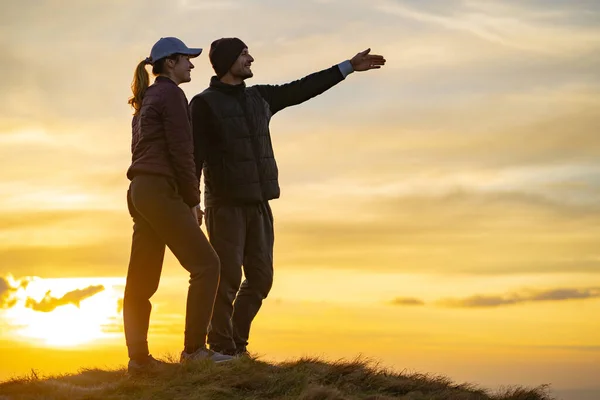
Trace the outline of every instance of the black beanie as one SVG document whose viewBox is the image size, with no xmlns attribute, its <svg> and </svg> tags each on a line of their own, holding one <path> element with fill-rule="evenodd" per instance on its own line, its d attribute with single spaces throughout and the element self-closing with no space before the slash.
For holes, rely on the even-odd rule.
<svg viewBox="0 0 600 400">
<path fill-rule="evenodd" d="M 209 54 L 209 58 L 218 78 L 220 78 L 226 74 L 242 52 L 247 47 L 244 42 L 237 38 L 221 38 L 212 42 Z"/>
</svg>

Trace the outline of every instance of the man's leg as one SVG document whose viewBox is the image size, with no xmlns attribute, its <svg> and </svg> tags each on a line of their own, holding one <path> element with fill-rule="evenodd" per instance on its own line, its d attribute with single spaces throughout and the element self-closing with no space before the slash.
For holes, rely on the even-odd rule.
<svg viewBox="0 0 600 400">
<path fill-rule="evenodd" d="M 175 183 L 163 177 L 153 176 L 139 176 L 133 179 L 131 188 L 134 207 L 149 223 L 170 249 L 181 264 L 190 274 L 187 302 L 185 330 L 185 348 L 188 353 L 205 346 L 208 325 L 211 318 L 219 277 L 219 259 L 199 226 L 190 209 L 177 193 Z"/>
<path fill-rule="evenodd" d="M 212 350 L 225 353 L 233 353 L 235 349 L 232 324 L 233 304 L 241 283 L 243 254 L 246 237 L 246 219 L 244 207 L 220 206 L 216 207 L 207 207 L 206 212 L 206 223 L 210 241 L 221 261 L 221 275 L 208 336 L 208 342 Z"/>
<path fill-rule="evenodd" d="M 243 264 L 245 279 L 238 293 L 234 306 L 234 313 L 232 319 L 235 344 L 238 352 L 245 351 L 248 341 L 251 324 L 253 320 L 271 289 L 273 281 L 273 255 L 274 239 L 273 216 L 269 204 L 265 202 L 248 211 L 248 220 L 247 237 Z"/>
<path fill-rule="evenodd" d="M 134 229 L 132 241 L 130 260 L 128 270 L 123 305 L 124 328 L 129 357 L 133 360 L 145 360 L 149 354 L 147 338 L 151 308 L 150 299 L 158 288 L 163 263 L 165 248 L 165 244 L 149 224 L 135 209 L 132 204 L 129 190 L 127 196 L 129 210 L 134 222 Z"/>
</svg>

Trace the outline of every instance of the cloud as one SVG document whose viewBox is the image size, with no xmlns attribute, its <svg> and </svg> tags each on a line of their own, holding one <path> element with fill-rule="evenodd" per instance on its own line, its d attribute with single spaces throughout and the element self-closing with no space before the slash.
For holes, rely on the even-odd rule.
<svg viewBox="0 0 600 400">
<path fill-rule="evenodd" d="M 597 250 L 597 239 L 600 234 L 600 205 L 564 201 L 584 189 L 566 185 L 562 188 L 553 188 L 555 199 L 519 191 L 501 191 L 501 187 L 471 189 L 449 188 L 438 189 L 426 179 L 398 182 L 398 187 L 407 193 L 395 195 L 379 187 L 375 176 L 370 188 L 359 185 L 285 188 L 283 198 L 273 203 L 277 241 L 275 251 L 279 268 L 300 269 L 324 268 L 384 271 L 453 274 L 462 273 L 485 274 L 502 274 L 574 272 L 600 273 L 600 261 Z M 21 214 L 25 226 L 19 226 L 17 220 L 10 217 L 3 219 L 14 228 L 5 232 L 4 243 L 0 245 L 0 255 L 6 267 L 0 266 L 0 275 L 11 272 L 7 266 L 18 267 L 23 274 L 48 277 L 63 276 L 80 276 L 84 269 L 86 276 L 123 276 L 129 255 L 131 242 L 131 223 L 125 210 L 116 220 L 103 213 L 91 213 L 89 218 L 79 212 L 72 214 L 59 214 L 66 223 L 55 225 L 50 214 Z M 480 176 L 481 185 L 489 185 L 498 178 L 497 174 Z M 170 257 L 168 263 L 177 266 L 177 261 Z M 57 232 L 65 232 L 57 238 L 51 236 Z M 38 217 L 41 227 L 32 223 Z M 474 171 L 474 181 L 480 172 Z M 338 192 L 328 196 L 333 189 Z"/>
<path fill-rule="evenodd" d="M 600 288 L 590 288 L 588 289 L 555 289 L 534 294 L 527 300 L 532 301 L 557 301 L 577 299 L 583 299 L 600 298 Z"/>
<path fill-rule="evenodd" d="M 293 171 L 292 182 L 315 181 L 315 177 L 323 179 L 345 178 L 372 187 L 373 180 L 402 181 L 424 175 L 440 177 L 440 181 L 452 184 L 463 175 L 479 171 L 502 173 L 509 169 L 537 168 L 538 176 L 548 175 L 543 169 L 578 168 L 582 173 L 597 168 L 595 161 L 600 153 L 600 117 L 598 113 L 600 90 L 590 90 L 579 88 L 565 88 L 536 93 L 518 92 L 491 95 L 463 100 L 452 105 L 441 103 L 418 107 L 407 105 L 394 109 L 382 103 L 367 122 L 358 121 L 365 113 L 356 112 L 354 117 L 341 118 L 345 108 L 331 110 L 335 115 L 333 122 L 327 122 L 309 110 L 302 113 L 303 117 L 311 117 L 307 123 L 294 116 L 288 120 L 293 135 L 286 141 L 277 141 L 278 162 L 283 172 Z M 307 164 L 298 152 L 297 148 L 310 148 L 313 162 Z M 352 162 L 353 158 L 364 160 L 360 163 Z M 436 93 L 429 93 L 433 99 Z M 364 131 L 370 132 L 367 138 Z"/>
<path fill-rule="evenodd" d="M 318 189 L 305 191 L 313 196 L 306 204 L 279 210 L 280 204 L 274 205 L 276 235 L 279 239 L 276 248 L 278 264 L 297 268 L 335 268 L 385 271 L 454 274 L 460 273 L 479 274 L 503 274 L 575 272 L 600 273 L 600 259 L 597 254 L 597 238 L 600 233 L 600 210 L 598 205 L 582 205 L 550 200 L 538 195 L 516 192 L 478 192 L 457 190 L 453 193 L 395 196 L 364 190 L 364 196 L 339 194 L 333 197 L 320 196 Z M 313 204 L 323 204 L 319 209 Z"/>
<path fill-rule="evenodd" d="M 562 54 L 574 51 L 587 51 L 596 48 L 600 45 L 600 31 L 594 26 L 588 27 L 582 24 L 578 26 L 571 23 L 578 17 L 574 9 L 565 10 L 555 9 L 549 11 L 548 7 L 526 8 L 522 6 L 504 4 L 497 2 L 484 2 L 469 1 L 458 4 L 454 3 L 450 9 L 429 11 L 422 8 L 415 8 L 404 5 L 396 1 L 383 1 L 376 4 L 378 9 L 384 13 L 446 29 L 470 34 L 492 43 L 521 50 L 543 54 Z"/>
<path fill-rule="evenodd" d="M 124 265 L 127 265 L 130 248 L 130 238 L 122 240 L 101 240 L 96 243 L 70 246 L 66 245 L 54 246 L 45 246 L 41 245 L 33 246 L 24 245 L 7 248 L 0 248 L 0 257 L 4 257 L 7 265 L 16 265 L 29 275 L 53 277 L 78 276 L 120 276 L 124 274 Z M 82 268 L 84 264 L 89 269 L 82 275 Z M 62 267 L 57 275 L 57 265 Z M 0 265 L 0 272 L 9 272 L 3 270 Z"/>
<path fill-rule="evenodd" d="M 293 39 L 300 37 L 321 36 L 319 49 L 313 49 L 314 59 L 340 49 L 324 41 L 322 33 L 330 37 L 342 29 L 347 32 L 347 22 L 340 19 L 334 29 L 330 22 L 333 15 L 338 16 L 346 10 L 330 7 L 327 13 L 316 13 L 312 4 L 295 3 L 255 2 L 250 6 L 244 1 L 202 1 L 180 0 L 176 6 L 165 8 L 163 2 L 133 0 L 126 3 L 111 1 L 89 1 L 84 4 L 73 0 L 51 1 L 33 5 L 23 3 L 9 7 L 0 16 L 0 47 L 7 74 L 15 77 L 4 85 L 0 98 L 0 115 L 8 120 L 25 123 L 32 121 L 70 121 L 99 123 L 104 119 L 119 119 L 125 128 L 132 111 L 125 103 L 130 94 L 129 86 L 135 65 L 148 54 L 151 46 L 160 36 L 177 36 L 192 46 L 208 49 L 213 39 L 234 34 L 241 37 L 255 49 L 264 45 L 278 65 L 273 71 L 281 70 L 281 52 L 273 46 L 284 34 Z M 198 93 L 206 87 L 213 72 L 206 52 L 197 61 L 192 83 L 183 87 L 189 94 Z M 69 55 L 72 65 L 86 65 L 88 68 L 75 68 L 68 74 L 63 71 L 60 61 L 54 56 L 57 52 Z M 138 29 L 130 24 L 132 16 L 145 21 L 146 29 Z M 290 53 L 299 53 L 295 47 L 284 45 Z M 286 65 L 293 67 L 298 63 L 286 58 Z M 355 41 L 346 39 L 346 47 Z M 327 67 L 337 60 L 333 60 L 322 66 Z M 302 65 L 308 62 L 304 53 Z M 2 37 L 18 39 L 2 41 Z M 88 79 L 92 75 L 103 79 Z M 105 30 L 108 23 L 112 30 Z M 254 26 L 264 27 L 257 30 Z"/>
<path fill-rule="evenodd" d="M 179 0 L 179 6 L 188 10 L 200 10 L 206 12 L 215 11 L 230 10 L 234 10 L 238 9 L 244 6 L 242 2 L 219 0 L 221 1 L 208 1 L 194 2 L 190 0 Z"/>
<path fill-rule="evenodd" d="M 425 302 L 422 300 L 414 298 L 409 298 L 397 297 L 389 302 L 390 305 L 401 306 L 418 306 L 425 305 Z"/>
<path fill-rule="evenodd" d="M 104 286 L 99 285 L 97 286 L 93 286 L 83 289 L 78 289 L 67 293 L 60 298 L 51 297 L 51 291 L 47 292 L 43 299 L 39 302 L 31 298 L 27 298 L 25 306 L 39 312 L 50 312 L 59 307 L 64 305 L 73 304 L 78 307 L 81 301 L 91 297 L 105 290 Z"/>
<path fill-rule="evenodd" d="M 13 211 L 3 210 L 0 215 L 0 256 L 3 260 L 0 270 L 0 275 L 7 274 L 18 268 L 21 274 L 32 276 L 54 277 L 71 276 L 120 276 L 124 274 L 123 265 L 127 265 L 131 243 L 132 222 L 128 213 L 123 191 L 120 195 L 119 211 L 87 210 L 53 210 Z"/>
<path fill-rule="evenodd" d="M 17 302 L 17 298 L 13 295 L 20 289 L 26 289 L 30 281 L 29 278 L 24 278 L 17 282 L 14 281 L 10 276 L 6 277 L 0 276 L 0 309 L 4 309 L 13 307 Z"/>
<path fill-rule="evenodd" d="M 0 309 L 5 308 L 10 308 L 15 305 L 17 300 L 13 297 L 13 293 L 16 292 L 17 288 L 12 287 L 8 281 L 8 280 L 3 277 L 0 277 Z"/>
<path fill-rule="evenodd" d="M 456 308 L 488 308 L 525 303 L 555 301 L 562 301 L 600 298 L 600 287 L 593 287 L 591 288 L 576 289 L 570 288 L 560 288 L 537 292 L 519 293 L 510 293 L 503 295 L 490 296 L 484 295 L 477 295 L 465 298 L 445 299 L 439 301 L 438 304 L 442 306 Z"/>
<path fill-rule="evenodd" d="M 0 213 L 0 225 L 4 231 L 19 229 L 35 228 L 36 230 L 43 227 L 49 226 L 53 226 L 57 223 L 63 223 L 66 221 L 75 221 L 85 217 L 85 215 L 89 211 L 57 210 L 51 211 L 38 211 L 22 212 Z M 107 213 L 106 218 L 112 217 Z"/>
<path fill-rule="evenodd" d="M 510 295 L 508 297 L 475 295 L 464 299 L 450 299 L 440 300 L 439 304 L 449 307 L 460 308 L 476 308 L 495 307 L 503 305 L 510 305 L 525 301 L 524 299 Z"/>
<path fill-rule="evenodd" d="M 491 1 L 396 1 L 402 15 L 384 12 L 376 6 L 393 3 L 358 0 L 320 4 L 317 14 L 313 2 L 236 4 L 247 14 L 216 9 L 206 21 L 204 8 L 225 8 L 240 1 L 179 1 L 177 6 L 164 10 L 159 1 L 70 2 L 16 3 L 0 16 L 0 47 L 11 79 L 0 97 L 0 168 L 4 172 L 0 190 L 5 195 L 0 201 L 0 254 L 4 265 L 37 275 L 80 274 L 84 264 L 87 275 L 123 275 L 129 252 L 132 225 L 123 199 L 127 184 L 124 174 L 129 162 L 130 111 L 126 104 L 134 66 L 166 26 L 190 44 L 206 47 L 234 25 L 257 57 L 254 83 L 288 81 L 338 61 L 367 45 L 389 57 L 388 66 L 377 73 L 354 74 L 331 91 L 272 121 L 273 135 L 281 173 L 282 199 L 276 202 L 277 259 L 282 268 L 309 268 L 315 264 L 335 268 L 363 268 L 368 264 L 375 270 L 497 273 L 575 271 L 598 271 L 598 262 L 592 259 L 600 224 L 596 211 L 571 202 L 600 203 L 600 183 L 597 162 L 600 151 L 598 99 L 600 57 L 576 52 L 596 46 L 597 24 L 577 24 L 583 11 L 566 3 L 564 12 L 555 5 Z M 193 82 L 182 87 L 189 96 L 204 89 L 212 72 L 205 53 L 195 66 Z M 565 57 L 546 57 L 546 53 L 522 55 L 520 46 L 564 53 Z M 87 66 L 66 71 L 56 54 L 69 54 L 71 64 Z M 129 23 L 134 14 L 150 28 L 140 30 Z M 257 30 L 244 22 L 250 19 L 266 29 Z M 311 163 L 298 148 L 311 149 Z M 556 37 L 560 46 L 538 46 L 546 40 L 551 44 Z M 32 121 L 44 129 L 27 131 Z M 529 248 L 524 244 L 527 236 L 536 238 Z M 103 206 L 116 212 L 112 215 L 100 211 Z M 55 13 L 58 6 L 69 12 Z"/>
</svg>

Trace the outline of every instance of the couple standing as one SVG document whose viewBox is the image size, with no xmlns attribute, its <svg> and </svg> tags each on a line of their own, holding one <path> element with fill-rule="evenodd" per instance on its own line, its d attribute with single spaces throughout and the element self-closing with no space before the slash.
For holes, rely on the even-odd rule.
<svg viewBox="0 0 600 400">
<path fill-rule="evenodd" d="M 201 48 L 188 48 L 180 39 L 169 37 L 160 39 L 152 48 L 151 55 L 137 65 L 132 86 L 133 96 L 129 101 L 135 111 L 132 122 L 132 163 L 126 174 L 131 181 L 127 196 L 128 208 L 134 222 L 132 245 L 123 305 L 124 327 L 129 356 L 129 370 L 139 371 L 161 363 L 149 354 L 147 338 L 151 306 L 150 299 L 158 288 L 166 245 L 190 275 L 186 312 L 184 349 L 180 360 L 210 359 L 216 362 L 227 361 L 236 356 L 246 354 L 251 323 L 271 289 L 273 278 L 273 217 L 268 201 L 279 197 L 278 172 L 270 137 L 269 122 L 273 115 L 284 108 L 301 103 L 331 88 L 353 72 L 379 68 L 386 63 L 382 56 L 370 55 L 368 50 L 359 53 L 350 60 L 284 85 L 259 85 L 246 87 L 244 80 L 253 76 L 251 65 L 254 60 L 243 41 L 237 38 L 221 38 L 211 44 L 209 58 L 215 72 L 207 89 L 193 98 L 189 106 L 185 94 L 177 85 L 190 81 L 191 59 L 201 54 Z M 199 180 L 204 171 L 206 216 L 200 207 Z M 148 63 L 157 78 L 149 86 Z M 200 228 L 204 215 L 210 242 Z M 242 283 L 242 267 L 245 278 Z"/>
</svg>

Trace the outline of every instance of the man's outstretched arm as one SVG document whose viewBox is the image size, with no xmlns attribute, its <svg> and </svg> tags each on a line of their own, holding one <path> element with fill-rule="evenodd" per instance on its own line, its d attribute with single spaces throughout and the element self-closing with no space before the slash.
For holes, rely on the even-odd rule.
<svg viewBox="0 0 600 400">
<path fill-rule="evenodd" d="M 258 85 L 257 87 L 263 97 L 268 103 L 273 114 L 287 107 L 299 104 L 324 92 L 343 80 L 349 74 L 355 71 L 364 71 L 381 68 L 386 62 L 383 56 L 370 54 L 370 48 L 357 54 L 351 59 L 325 70 L 311 74 L 301 79 L 282 85 Z"/>
</svg>

